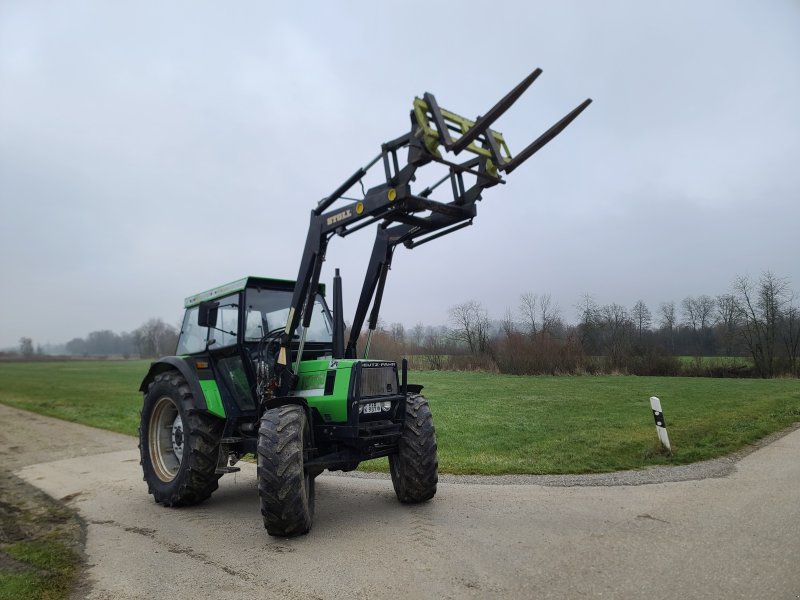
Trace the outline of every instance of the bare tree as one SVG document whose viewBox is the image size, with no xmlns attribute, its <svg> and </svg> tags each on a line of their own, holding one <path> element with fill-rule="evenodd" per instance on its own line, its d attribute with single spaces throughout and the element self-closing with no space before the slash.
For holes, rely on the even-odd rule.
<svg viewBox="0 0 800 600">
<path fill-rule="evenodd" d="M 560 310 L 558 306 L 552 298 L 551 294 L 545 293 L 539 299 L 539 309 L 541 328 L 541 333 L 553 335 L 555 331 L 561 324 Z"/>
<path fill-rule="evenodd" d="M 744 341 L 753 359 L 756 370 L 764 378 L 772 377 L 775 373 L 775 356 L 779 322 L 784 308 L 789 302 L 789 292 L 787 282 L 768 271 L 762 275 L 756 284 L 747 277 L 740 277 L 734 283 L 737 310 L 741 323 L 741 330 Z"/>
<path fill-rule="evenodd" d="M 629 333 L 634 326 L 624 306 L 613 303 L 600 307 L 598 314 L 610 367 L 615 368 L 624 368 L 630 344 Z"/>
<path fill-rule="evenodd" d="M 716 304 L 713 298 L 707 295 L 702 295 L 696 298 L 695 303 L 698 323 L 701 330 L 707 329 L 711 324 L 712 315 Z"/>
<path fill-rule="evenodd" d="M 516 327 L 511 309 L 507 307 L 505 311 L 504 317 L 501 323 L 501 328 L 506 339 L 510 339 L 516 331 Z"/>
<path fill-rule="evenodd" d="M 411 331 L 412 340 L 417 347 L 421 347 L 425 340 L 425 326 L 420 322 L 413 327 Z"/>
<path fill-rule="evenodd" d="M 646 305 L 643 300 L 638 300 L 634 305 L 631 312 L 632 319 L 637 331 L 639 340 L 641 342 L 644 331 L 649 329 L 652 323 L 652 315 L 649 309 Z"/>
<path fill-rule="evenodd" d="M 675 301 L 670 301 L 668 302 L 662 302 L 659 306 L 659 318 L 660 316 L 659 324 L 661 328 L 671 332 L 677 324 L 676 310 Z"/>
<path fill-rule="evenodd" d="M 699 319 L 697 303 L 694 297 L 685 297 L 681 303 L 682 315 L 684 324 L 691 328 L 695 332 L 697 332 L 699 325 Z"/>
<path fill-rule="evenodd" d="M 670 346 L 669 348 L 670 352 L 674 352 L 674 333 L 677 322 L 676 311 L 676 306 L 674 301 L 670 301 L 668 302 L 662 302 L 659 306 L 660 326 L 663 331 L 667 332 Z"/>
<path fill-rule="evenodd" d="M 790 304 L 786 310 L 784 315 L 783 340 L 787 355 L 790 370 L 792 375 L 796 377 L 800 375 L 800 367 L 798 359 L 798 355 L 800 351 L 800 308 Z"/>
<path fill-rule="evenodd" d="M 428 325 L 425 329 L 425 335 L 422 347 L 424 359 L 429 369 L 434 370 L 440 370 L 445 368 L 449 351 L 447 340 L 449 336 L 449 332 L 446 327 L 436 328 Z"/>
<path fill-rule="evenodd" d="M 32 339 L 28 337 L 20 337 L 19 342 L 20 354 L 25 358 L 31 358 L 34 354 L 34 344 Z"/>
<path fill-rule="evenodd" d="M 394 342 L 401 344 L 405 342 L 405 329 L 402 323 L 392 323 L 389 327 L 389 335 Z"/>
<path fill-rule="evenodd" d="M 519 308 L 520 317 L 530 336 L 534 337 L 538 334 L 548 334 L 553 335 L 558 328 L 562 326 L 560 310 L 557 304 L 553 299 L 551 294 L 546 293 L 539 296 L 530 292 L 521 295 L 520 299 Z"/>
<path fill-rule="evenodd" d="M 178 334 L 177 330 L 172 326 L 164 323 L 162 319 L 151 319 L 132 332 L 139 352 L 141 357 L 156 357 L 174 353 L 176 347 Z"/>
<path fill-rule="evenodd" d="M 455 339 L 465 344 L 472 354 L 479 354 L 488 351 L 489 320 L 487 311 L 479 302 L 469 301 L 449 308 L 450 322 L 454 325 L 453 334 Z"/>
<path fill-rule="evenodd" d="M 537 306 L 538 298 L 536 294 L 528 292 L 521 295 L 520 300 L 519 310 L 522 322 L 527 328 L 528 332 L 533 338 L 537 333 Z"/>
<path fill-rule="evenodd" d="M 88 354 L 86 342 L 83 338 L 74 338 L 65 344 L 65 348 L 71 355 L 76 356 L 84 355 Z"/>
<path fill-rule="evenodd" d="M 576 306 L 578 313 L 578 327 L 579 341 L 584 351 L 590 354 L 599 352 L 599 308 L 593 297 L 588 293 L 583 295 Z"/>
<path fill-rule="evenodd" d="M 733 353 L 733 345 L 737 335 L 737 320 L 738 312 L 736 306 L 736 298 L 731 294 L 723 294 L 716 297 L 716 324 L 720 333 L 719 337 L 723 344 L 723 349 L 726 356 L 731 356 Z"/>
<path fill-rule="evenodd" d="M 88 353 L 92 355 L 107 356 L 114 354 L 119 344 L 119 336 L 112 331 L 107 330 L 94 331 L 89 333 L 86 339 L 86 348 Z"/>
<path fill-rule="evenodd" d="M 706 295 L 702 295 L 695 298 L 691 297 L 687 297 L 683 300 L 681 305 L 685 324 L 692 329 L 695 345 L 694 351 L 699 355 L 710 352 L 713 344 L 713 339 L 709 327 L 711 323 L 711 317 L 716 303 L 712 297 Z"/>
</svg>

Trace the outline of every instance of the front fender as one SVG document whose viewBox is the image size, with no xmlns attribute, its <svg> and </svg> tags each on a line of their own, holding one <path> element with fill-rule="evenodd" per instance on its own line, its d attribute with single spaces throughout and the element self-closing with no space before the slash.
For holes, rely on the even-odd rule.
<svg viewBox="0 0 800 600">
<path fill-rule="evenodd" d="M 148 390 L 149 386 L 158 374 L 171 370 L 179 371 L 189 386 L 193 396 L 193 401 L 195 409 L 211 412 L 224 418 L 225 414 L 219 396 L 218 390 L 215 398 L 216 402 L 212 402 L 215 406 L 209 407 L 204 391 L 194 366 L 181 357 L 175 356 L 161 358 L 151 363 L 149 370 L 138 389 L 145 394 Z M 216 387 L 216 381 L 213 386 Z"/>
</svg>

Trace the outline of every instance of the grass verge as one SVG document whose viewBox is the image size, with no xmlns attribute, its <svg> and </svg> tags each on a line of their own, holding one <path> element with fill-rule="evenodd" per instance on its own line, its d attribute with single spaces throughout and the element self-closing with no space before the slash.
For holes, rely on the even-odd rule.
<svg viewBox="0 0 800 600">
<path fill-rule="evenodd" d="M 61 600 L 69 598 L 80 568 L 82 532 L 79 520 L 71 510 L 9 473 L 0 471 L 0 600 Z"/>
<path fill-rule="evenodd" d="M 726 455 L 800 420 L 800 381 L 788 379 L 771 380 L 612 376 L 561 377 L 511 376 L 472 372 L 417 372 L 410 374 L 410 381 L 424 385 L 436 423 L 441 472 L 462 474 L 557 473 L 605 472 L 661 464 L 682 464 Z M 43 363 L 0 363 L 0 402 L 55 417 L 135 435 L 142 395 L 136 390 L 149 364 L 145 361 L 78 361 Z M 664 455 L 657 444 L 649 397 L 655 395 L 661 399 L 674 452 L 673 456 Z M 368 470 L 386 470 L 386 460 L 364 464 Z"/>
</svg>

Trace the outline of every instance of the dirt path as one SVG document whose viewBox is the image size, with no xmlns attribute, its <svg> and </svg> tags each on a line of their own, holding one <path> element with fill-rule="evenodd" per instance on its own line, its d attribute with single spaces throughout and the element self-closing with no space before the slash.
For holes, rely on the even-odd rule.
<svg viewBox="0 0 800 600">
<path fill-rule="evenodd" d="M 0 546 L 4 551 L 0 553 L 0 573 L 12 576 L 25 576 L 29 582 L 43 578 L 48 581 L 36 592 L 57 594 L 64 589 L 73 589 L 73 576 L 78 575 L 78 583 L 73 596 L 81 599 L 90 591 L 91 583 L 79 576 L 85 544 L 85 524 L 81 522 L 77 512 L 58 499 L 51 497 L 12 473 L 23 466 L 59 459 L 106 452 L 110 448 L 130 448 L 131 438 L 51 419 L 0 405 L 0 525 Z M 6 547 L 33 544 L 60 558 L 61 566 L 45 569 L 14 559 L 5 553 Z M 0 597 L 4 597 L 4 590 L 0 588 Z"/>
<path fill-rule="evenodd" d="M 128 436 L 47 417 L 0 404 L 0 421 L 3 425 L 0 429 L 0 459 L 5 467 L 15 470 L 22 466 L 102 453 L 117 450 L 136 448 L 136 440 Z"/>
<path fill-rule="evenodd" d="M 64 498 L 88 521 L 87 553 L 89 557 L 90 600 L 197 597 L 318 599 L 371 598 L 760 598 L 796 600 L 800 591 L 800 431 L 796 431 L 743 458 L 727 477 L 632 486 L 557 487 L 538 485 L 495 485 L 443 483 L 433 502 L 412 508 L 397 503 L 388 480 L 325 476 L 318 477 L 316 524 L 309 535 L 290 540 L 269 538 L 261 525 L 253 465 L 245 465 L 241 473 L 221 479 L 221 487 L 207 503 L 191 509 L 165 509 L 154 504 L 143 486 L 134 439 L 37 417 L 0 406 L 2 422 L 27 421 L 26 440 L 42 425 L 73 458 L 22 467 L 17 474 L 56 498 Z M 10 426 L 5 443 L 25 448 Z M 107 442 L 106 453 L 96 453 Z"/>
</svg>

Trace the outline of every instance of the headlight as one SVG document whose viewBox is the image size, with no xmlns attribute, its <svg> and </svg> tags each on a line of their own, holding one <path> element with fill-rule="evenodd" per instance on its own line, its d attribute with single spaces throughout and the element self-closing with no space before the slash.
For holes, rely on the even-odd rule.
<svg viewBox="0 0 800 600">
<path fill-rule="evenodd" d="M 389 411 L 391 408 L 391 401 L 384 401 L 382 404 L 382 410 L 385 412 Z"/>
</svg>

